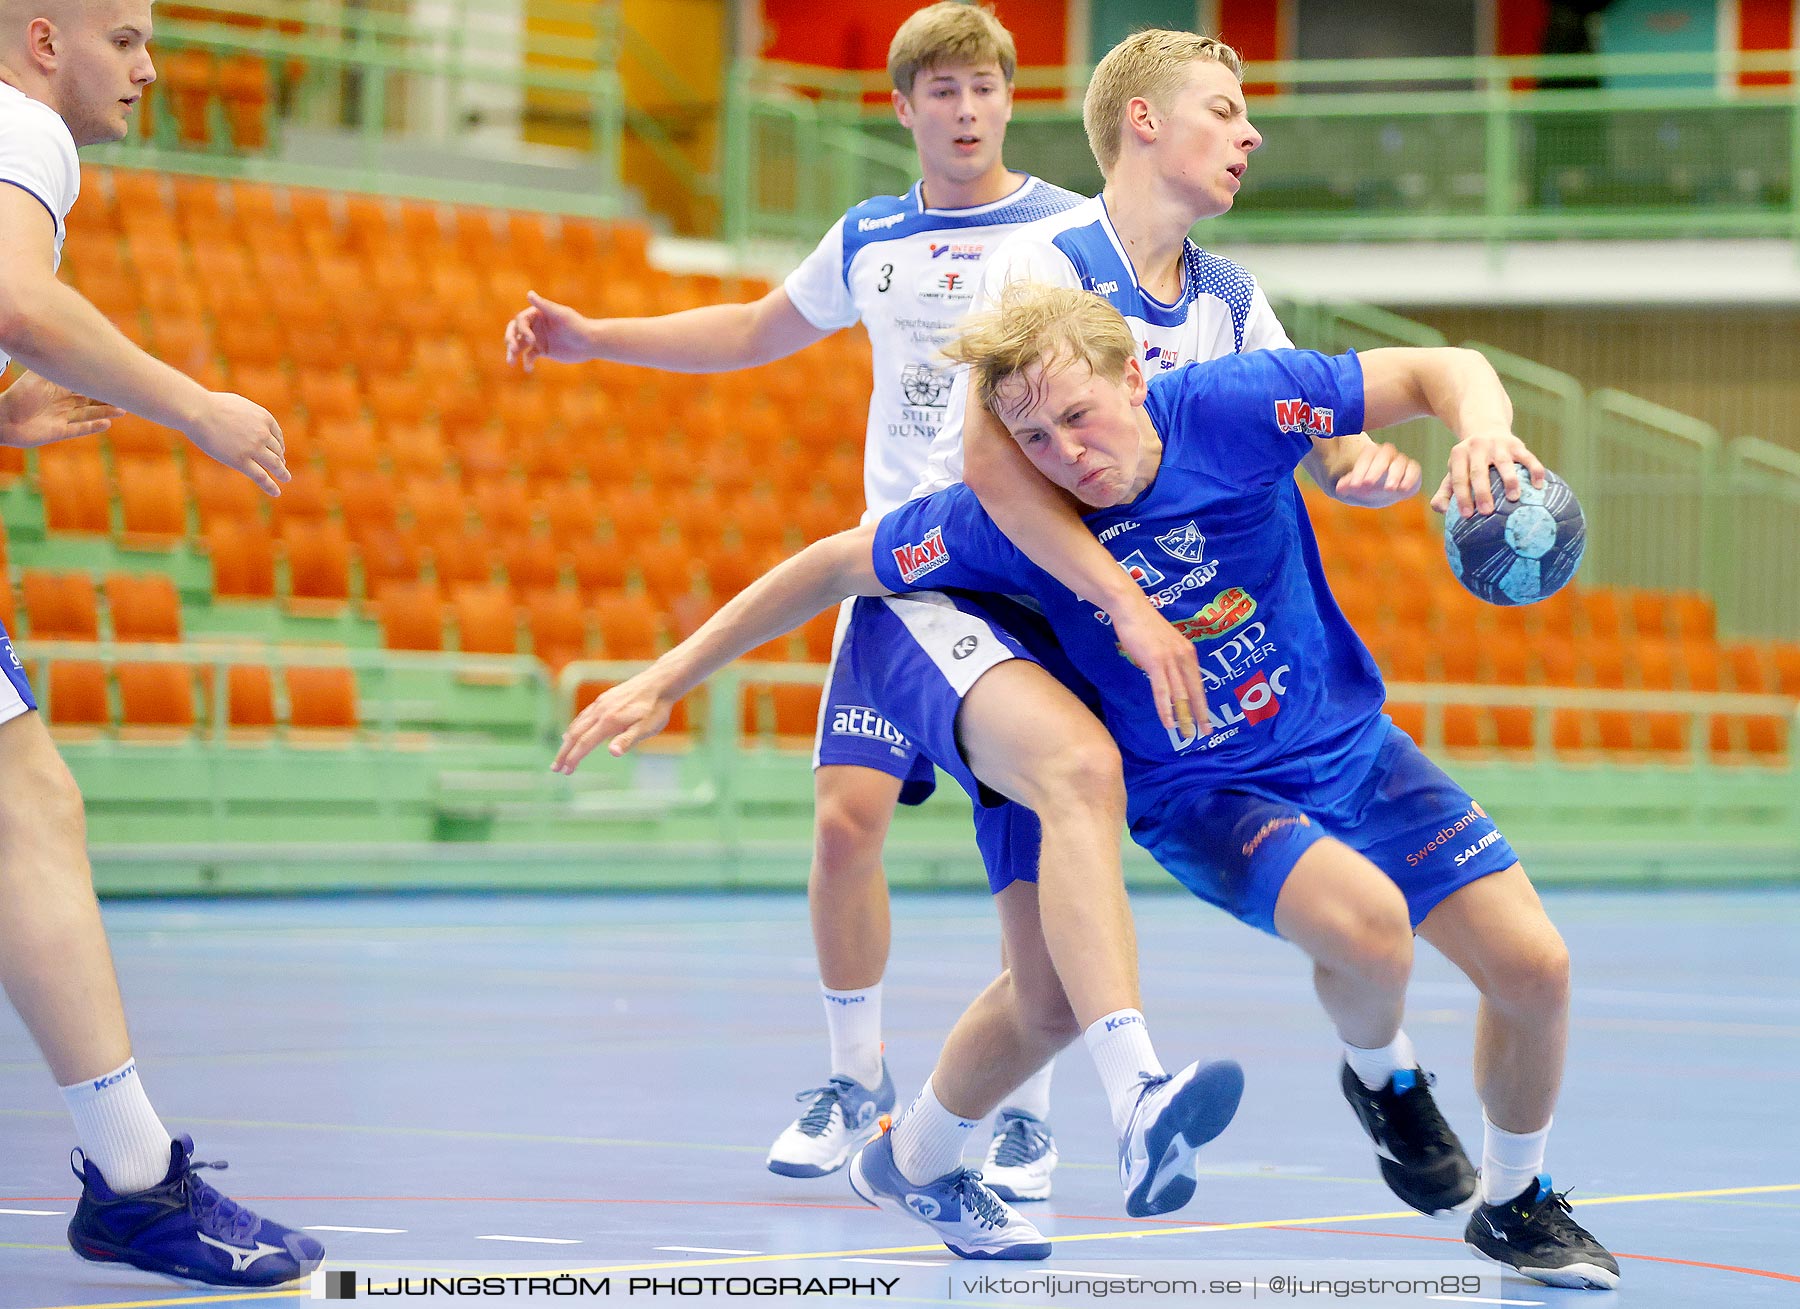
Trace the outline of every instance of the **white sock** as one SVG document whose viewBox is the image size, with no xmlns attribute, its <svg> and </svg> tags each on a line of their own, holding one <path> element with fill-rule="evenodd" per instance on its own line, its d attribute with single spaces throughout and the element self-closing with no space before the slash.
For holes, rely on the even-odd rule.
<svg viewBox="0 0 1800 1309">
<path fill-rule="evenodd" d="M 1366 1088 L 1370 1090 L 1379 1090 L 1385 1087 L 1394 1073 L 1418 1067 L 1415 1051 L 1407 1035 L 1401 1029 L 1390 1043 L 1380 1048 L 1366 1049 L 1344 1043 L 1345 1059 Z"/>
<path fill-rule="evenodd" d="M 1087 1028 L 1084 1037 L 1108 1098 L 1116 1130 L 1122 1135 L 1141 1092 L 1141 1084 L 1145 1077 L 1161 1077 L 1166 1073 L 1153 1048 L 1143 1015 L 1137 1009 L 1123 1009 L 1101 1017 Z"/>
<path fill-rule="evenodd" d="M 95 1164 L 115 1194 L 128 1194 L 152 1188 L 163 1180 L 170 1168 L 172 1139 L 145 1096 L 133 1058 L 105 1075 L 61 1088 L 85 1156 Z"/>
<path fill-rule="evenodd" d="M 890 1131 L 896 1166 L 907 1181 L 922 1185 L 961 1168 L 966 1145 L 979 1123 L 952 1113 L 939 1102 L 929 1078 L 918 1096 Z"/>
<path fill-rule="evenodd" d="M 881 1002 L 883 984 L 878 982 L 872 986 L 854 990 L 836 990 L 820 985 L 826 1012 L 832 1074 L 849 1077 L 871 1090 L 880 1085 L 882 1078 Z"/>
<path fill-rule="evenodd" d="M 1002 1105 L 1002 1111 L 1010 1109 L 1029 1114 L 1041 1122 L 1048 1121 L 1050 1109 L 1050 1087 L 1054 1066 L 1054 1058 L 1015 1091 Z"/>
<path fill-rule="evenodd" d="M 1484 1110 L 1484 1142 L 1480 1181 L 1483 1203 L 1502 1204 L 1520 1195 L 1541 1173 L 1551 1124 L 1533 1133 L 1511 1133 L 1498 1128 L 1488 1119 Z"/>
</svg>

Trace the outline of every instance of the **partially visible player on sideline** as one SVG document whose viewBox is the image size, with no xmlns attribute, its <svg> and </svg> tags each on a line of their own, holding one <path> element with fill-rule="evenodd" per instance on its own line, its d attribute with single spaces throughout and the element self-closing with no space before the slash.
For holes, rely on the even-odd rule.
<svg viewBox="0 0 1800 1309">
<path fill-rule="evenodd" d="M 171 1138 L 147 1098 L 132 1057 L 123 1008 L 87 860 L 82 797 L 43 724 L 11 640 L 0 630 L 0 867 L 0 981 L 62 1088 L 80 1143 L 82 1195 L 67 1235 L 77 1255 L 98 1262 L 121 1262 L 168 1276 L 231 1287 L 269 1287 L 304 1275 L 324 1256 L 318 1240 L 272 1223 L 224 1197 L 197 1175 L 189 1138 Z M 79 190 L 78 146 L 123 138 L 135 104 L 156 75 L 146 46 L 151 34 L 150 0 L 0 0 L 0 349 L 32 372 L 0 397 L 0 443 L 30 446 L 100 430 L 119 407 L 181 431 L 205 454 L 243 473 L 270 495 L 288 478 L 280 429 L 270 414 L 244 397 L 212 392 L 138 350 L 85 299 L 56 279 L 68 215 Z"/>
<path fill-rule="evenodd" d="M 911 501 L 879 521 L 815 544 L 761 578 L 683 645 L 576 716 L 557 760 L 566 768 L 609 737 L 615 754 L 663 726 L 675 699 L 738 652 L 769 639 L 847 593 L 867 596 L 856 609 L 879 613 L 922 585 L 1033 598 L 1076 671 L 1097 689 L 1125 765 L 1132 835 L 1185 887 L 1248 924 L 1292 942 L 1312 958 L 1319 999 L 1344 1038 L 1364 1046 L 1341 1070 L 1345 1094 L 1381 1150 L 1388 1183 L 1426 1213 L 1472 1207 L 1464 1238 L 1477 1253 L 1548 1284 L 1613 1289 L 1618 1263 L 1578 1222 L 1541 1167 L 1566 1051 L 1569 955 L 1508 843 L 1482 808 L 1389 721 L 1379 672 L 1333 600 L 1292 475 L 1312 457 L 1342 490 L 1375 507 L 1409 500 L 1420 486 L 1419 463 L 1361 433 L 1429 413 L 1453 430 L 1452 481 L 1501 461 L 1524 463 L 1541 483 L 1543 467 L 1512 432 L 1512 406 L 1491 366 L 1475 351 L 1387 349 L 1332 357 L 1302 351 L 1262 351 L 1186 365 L 1148 380 L 1131 326 L 1100 298 L 1080 289 L 1019 284 L 1004 293 L 1001 310 L 971 319 L 951 351 L 973 366 L 975 401 L 999 413 L 1033 469 L 1080 502 L 1085 530 L 1159 597 L 1185 637 L 1200 646 L 1221 725 L 1170 731 L 1106 614 L 1038 567 L 1001 533 L 966 484 Z M 1540 1124 L 1490 1141 L 1478 1204 L 1472 1168 L 1434 1107 L 1400 1024 L 1417 931 L 1467 973 L 1482 995 L 1476 1054 L 1477 1085 L 1488 1114 Z M 886 1140 L 852 1160 L 853 1184 L 888 1165 Z M 1365 1064 L 1390 1069 L 1379 1090 L 1363 1089 Z M 909 692 L 921 704 L 938 695 L 923 677 Z M 896 696 L 887 707 L 905 724 L 908 707 Z"/>
<path fill-rule="evenodd" d="M 861 320 L 870 334 L 875 376 L 865 435 L 865 517 L 871 520 L 904 501 L 918 484 L 944 412 L 951 373 L 937 351 L 968 309 L 986 257 L 1018 225 L 1077 206 L 1080 198 L 1035 178 L 1008 171 L 1002 156 L 1015 64 L 1013 39 L 989 10 L 961 3 L 938 3 L 914 12 L 895 32 L 888 55 L 894 113 L 915 140 L 922 180 L 903 196 L 877 196 L 850 209 L 783 284 L 755 303 L 720 305 L 645 319 L 591 319 L 535 294 L 505 330 L 508 362 L 608 360 L 690 373 L 747 368 L 782 358 Z M 838 1170 L 895 1103 L 882 1054 L 882 986 L 890 945 L 889 902 L 880 854 L 897 803 L 920 804 L 936 786 L 932 765 L 872 709 L 848 674 L 847 604 L 840 615 L 815 744 L 815 831 L 808 894 L 829 1037 L 830 1075 L 822 1086 L 799 1093 L 805 1108 L 774 1142 L 766 1162 L 772 1172 L 814 1178 Z M 991 1156 L 989 1174 L 1007 1198 L 1047 1198 L 1054 1153 L 1047 1125 L 1033 1117 L 1029 1143 L 1003 1121 L 995 1146 L 1015 1137 L 1039 1163 L 1041 1178 L 1017 1193 L 1006 1188 Z"/>
</svg>

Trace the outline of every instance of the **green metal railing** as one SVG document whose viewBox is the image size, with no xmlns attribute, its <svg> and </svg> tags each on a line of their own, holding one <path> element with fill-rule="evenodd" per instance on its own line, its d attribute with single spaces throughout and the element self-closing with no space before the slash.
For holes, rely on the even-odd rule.
<svg viewBox="0 0 1800 1309">
<path fill-rule="evenodd" d="M 1726 451 L 1726 524 L 1721 612 L 1728 617 L 1734 631 L 1753 636 L 1794 638 L 1800 631 L 1800 509 L 1800 454 L 1748 436 L 1732 441 Z"/>
<path fill-rule="evenodd" d="M 1800 189 L 1792 185 L 1800 148 L 1800 104 L 1793 85 L 1741 87 L 1740 73 L 1793 75 L 1800 61 L 1793 52 L 1703 54 L 1332 60 L 1256 64 L 1245 69 L 1252 119 L 1265 138 L 1232 213 L 1208 224 L 1210 241 L 1444 238 L 1497 242 L 1543 237 L 1800 236 Z M 736 69 L 728 112 L 726 205 L 733 239 L 787 239 L 824 230 L 849 202 L 871 193 L 898 190 L 913 176 L 905 134 L 893 121 L 883 76 L 756 61 Z M 1022 69 L 1007 145 L 1008 162 L 1086 194 L 1100 185 L 1079 118 L 1083 69 Z M 849 145 L 857 136 L 887 147 L 880 155 Z M 1655 85 L 1656 78 L 1685 77 L 1705 86 Z M 823 180 L 814 186 L 785 183 L 804 174 Z"/>
</svg>

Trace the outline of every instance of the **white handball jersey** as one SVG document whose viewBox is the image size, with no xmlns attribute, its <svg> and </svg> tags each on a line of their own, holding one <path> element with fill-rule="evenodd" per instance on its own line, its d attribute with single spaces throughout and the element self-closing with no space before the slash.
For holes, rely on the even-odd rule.
<svg viewBox="0 0 1800 1309">
<path fill-rule="evenodd" d="M 42 204 L 54 226 L 54 266 L 59 267 L 66 233 L 66 218 L 79 193 L 80 174 L 75 144 L 64 120 L 53 109 L 6 84 L 0 82 L 0 181 L 24 190 Z M 0 351 L 0 369 L 10 360 Z"/>
<path fill-rule="evenodd" d="M 1184 244 L 1182 294 L 1175 304 L 1163 304 L 1142 291 L 1133 265 L 1111 223 L 1102 196 L 1012 232 L 986 264 L 975 308 L 993 308 L 1007 283 L 1025 281 L 1080 288 L 1102 295 L 1122 313 L 1133 331 L 1149 378 L 1187 362 L 1262 349 L 1292 349 L 1292 344 L 1253 276 L 1234 262 L 1206 252 L 1189 240 Z M 963 481 L 963 421 L 967 398 L 967 368 L 957 368 L 944 417 L 914 496 L 928 494 Z"/>
<path fill-rule="evenodd" d="M 908 500 L 920 480 L 943 418 L 954 371 L 939 352 L 972 304 L 984 264 L 1010 230 L 1082 204 L 1082 197 L 1027 175 L 1018 187 L 1001 201 L 967 209 L 926 209 L 918 183 L 904 195 L 872 198 L 848 211 L 783 285 L 792 303 L 815 328 L 837 330 L 862 320 L 870 336 L 874 368 L 865 447 L 865 521 L 871 521 Z"/>
</svg>

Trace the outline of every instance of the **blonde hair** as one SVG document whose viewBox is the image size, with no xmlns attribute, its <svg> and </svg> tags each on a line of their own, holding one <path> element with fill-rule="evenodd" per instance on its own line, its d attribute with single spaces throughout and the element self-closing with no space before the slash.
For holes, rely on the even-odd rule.
<svg viewBox="0 0 1800 1309">
<path fill-rule="evenodd" d="M 1016 49 L 1013 37 L 989 7 L 952 0 L 944 0 L 913 12 L 899 27 L 890 44 L 886 65 L 895 90 L 910 98 L 917 74 L 924 69 L 997 63 L 1007 84 L 1012 84 L 1016 67 Z"/>
<path fill-rule="evenodd" d="M 1083 120 L 1090 147 L 1103 175 L 1109 177 L 1121 154 L 1121 137 L 1126 107 L 1133 98 L 1142 98 L 1165 112 L 1171 99 L 1182 88 L 1188 64 L 1206 59 L 1218 63 L 1242 80 L 1242 60 L 1233 48 L 1214 38 L 1183 31 L 1152 29 L 1133 33 L 1107 53 L 1094 70 L 1084 99 Z"/>
<path fill-rule="evenodd" d="M 1137 353 L 1137 343 L 1124 317 L 1106 299 L 1085 290 L 1021 281 L 1007 285 L 997 309 L 965 318 L 959 333 L 943 350 L 951 361 L 971 365 L 971 388 L 974 400 L 992 409 L 995 395 L 1005 383 L 1037 365 L 1048 372 L 1076 363 L 1085 364 L 1095 377 L 1118 378 Z"/>
</svg>

